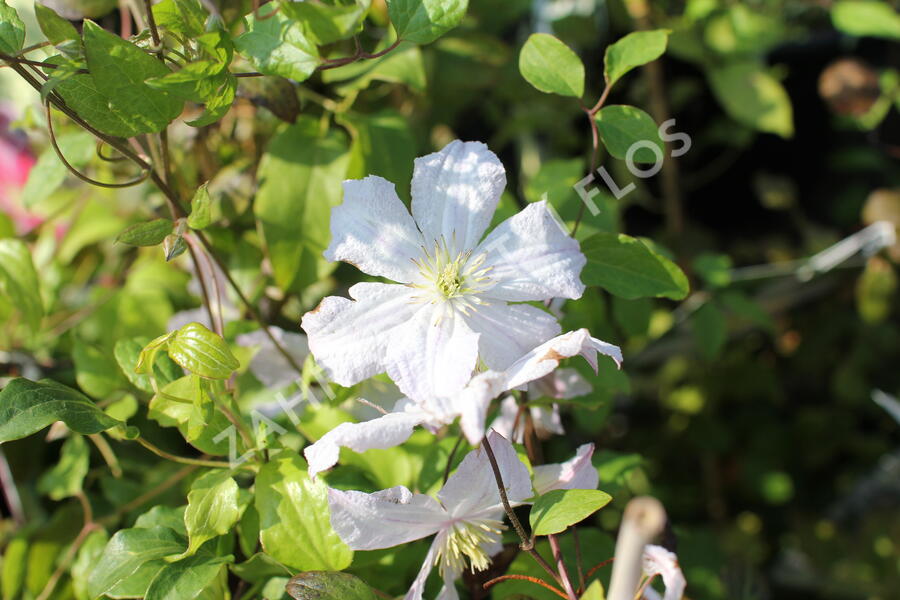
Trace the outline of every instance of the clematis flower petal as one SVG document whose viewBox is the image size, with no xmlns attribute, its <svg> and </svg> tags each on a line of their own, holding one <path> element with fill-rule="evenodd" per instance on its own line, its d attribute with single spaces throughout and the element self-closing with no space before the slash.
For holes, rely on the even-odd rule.
<svg viewBox="0 0 900 600">
<path fill-rule="evenodd" d="M 547 206 L 546 200 L 530 204 L 520 212 L 502 223 L 489 234 L 472 254 L 476 256 L 487 253 L 483 268 L 491 268 L 490 275 L 495 284 L 487 293 L 489 297 L 510 301 L 546 300 L 558 297 L 578 299 L 586 288 L 579 278 L 586 261 L 577 241 L 571 238 Z"/>
<path fill-rule="evenodd" d="M 357 491 L 344 491 L 328 488 L 328 498 L 331 514 L 331 523 L 336 533 L 352 550 L 370 550 L 387 548 L 423 538 L 438 532 L 448 519 L 447 514 L 437 501 L 429 496 L 412 493 L 402 485 L 369 494 Z"/>
<path fill-rule="evenodd" d="M 505 390 L 505 378 L 502 373 L 489 371 L 475 375 L 465 389 L 453 399 L 454 411 L 460 415 L 460 427 L 469 442 L 473 445 L 478 445 L 484 437 L 487 411 L 492 400 Z"/>
<path fill-rule="evenodd" d="M 535 348 L 518 360 L 505 372 L 508 378 L 507 385 L 509 389 L 515 389 L 525 384 L 545 376 L 555 370 L 562 359 L 580 355 L 584 357 L 596 372 L 598 366 L 597 357 L 597 352 L 611 357 L 620 367 L 622 360 L 621 350 L 616 346 L 591 337 L 587 329 L 582 328 L 556 337 Z"/>
<path fill-rule="evenodd" d="M 462 319 L 446 314 L 446 307 L 424 304 L 411 318 L 408 322 L 391 334 L 385 353 L 385 360 L 388 374 L 401 391 L 414 401 L 425 402 L 437 398 L 449 398 L 461 391 L 469 380 L 476 365 L 478 348 L 478 334 L 471 330 Z"/>
<path fill-rule="evenodd" d="M 394 184 L 378 176 L 370 176 L 360 180 L 344 181 L 344 202 L 331 211 L 331 226 L 332 240 L 324 255 L 327 260 L 348 262 L 367 274 L 384 277 L 394 281 L 409 283 L 418 277 L 418 269 L 413 261 L 421 252 L 423 240 L 410 214 L 396 193 Z"/>
<path fill-rule="evenodd" d="M 308 335 L 310 350 L 330 379 L 343 386 L 348 386 L 387 370 L 384 359 L 389 340 L 396 335 L 399 327 L 406 324 L 412 316 L 416 307 L 410 303 L 411 289 L 400 284 L 357 283 L 348 290 L 354 300 L 338 297 L 328 297 L 322 300 L 317 309 L 305 314 L 301 326 Z"/>
<path fill-rule="evenodd" d="M 429 247 L 442 239 L 450 247 L 460 251 L 475 248 L 490 222 L 506 183 L 505 170 L 496 155 L 480 142 L 462 142 L 456 139 L 440 151 L 416 159 L 411 186 L 412 200 L 412 213 Z"/>
<path fill-rule="evenodd" d="M 271 339 L 261 329 L 249 333 L 238 335 L 235 341 L 239 346 L 260 348 L 253 357 L 249 367 L 254 376 L 268 388 L 282 388 L 295 380 L 296 374 L 293 368 L 284 356 L 277 351 Z M 274 338 L 281 343 L 297 364 L 302 365 L 309 353 L 308 341 L 305 335 L 289 332 L 274 326 L 268 326 Z"/>
<path fill-rule="evenodd" d="M 488 512 L 495 512 L 501 504 L 495 478 L 486 452 L 483 446 L 468 453 L 438 494 L 438 498 L 451 516 L 458 519 L 473 518 Z M 532 496 L 532 486 L 527 467 L 521 461 L 511 443 L 498 433 L 493 431 L 487 436 L 498 465 L 510 503 L 515 505 L 523 502 Z"/>
<path fill-rule="evenodd" d="M 315 477 L 319 472 L 330 468 L 338 462 L 340 447 L 346 447 L 360 453 L 372 449 L 381 449 L 393 447 L 403 443 L 411 436 L 416 426 L 422 424 L 428 417 L 408 400 L 401 400 L 395 407 L 393 412 L 371 420 L 358 423 L 342 423 L 324 435 L 317 441 L 303 450 L 308 463 L 309 476 Z"/>
<path fill-rule="evenodd" d="M 663 547 L 656 545 L 647 545 L 644 549 L 642 562 L 644 574 L 648 577 L 660 575 L 665 586 L 665 594 L 662 600 L 681 600 L 686 586 L 686 581 L 678 563 L 677 556 Z M 658 592 L 648 587 L 644 594 L 645 598 L 659 598 Z"/>
<path fill-rule="evenodd" d="M 537 396 L 543 396 L 556 399 L 569 399 L 589 395 L 593 389 L 590 383 L 575 369 L 558 369 L 552 373 L 534 381 L 531 385 L 529 391 L 534 391 Z"/>
<path fill-rule="evenodd" d="M 577 449 L 575 457 L 563 463 L 559 463 L 535 466 L 533 469 L 534 473 L 534 486 L 536 494 L 541 495 L 553 490 L 562 489 L 585 489 L 596 490 L 599 483 L 599 475 L 591 460 L 594 449 L 594 444 L 590 443 L 582 445 Z"/>
<path fill-rule="evenodd" d="M 404 597 L 404 600 L 421 600 L 428 577 L 432 571 L 439 547 L 439 542 L 440 534 L 432 543 L 424 559 L 421 567 L 409 590 Z"/>
<path fill-rule="evenodd" d="M 481 334 L 479 341 L 480 357 L 490 369 L 503 370 L 507 368 L 530 350 L 560 333 L 561 329 L 554 316 L 536 307 L 525 304 L 508 305 L 505 301 L 495 300 L 486 305 L 479 306 L 478 310 L 466 316 L 467 324 L 475 331 Z"/>
</svg>

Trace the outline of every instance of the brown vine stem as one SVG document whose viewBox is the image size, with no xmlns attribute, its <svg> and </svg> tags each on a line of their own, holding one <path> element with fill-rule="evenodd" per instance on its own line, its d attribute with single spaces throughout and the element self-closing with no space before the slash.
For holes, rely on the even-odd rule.
<svg viewBox="0 0 900 600">
<path fill-rule="evenodd" d="M 82 506 L 84 517 L 84 523 L 76 538 L 69 547 L 55 570 L 48 580 L 40 594 L 36 598 L 36 600 L 49 600 L 55 589 L 59 581 L 67 570 L 74 559 L 79 549 L 92 531 L 100 528 L 99 524 L 93 521 L 93 513 L 89 501 L 83 492 L 79 492 L 77 497 Z"/>
<path fill-rule="evenodd" d="M 550 565 L 537 551 L 534 546 L 534 540 L 525 531 L 509 502 L 504 483 L 495 457 L 487 436 L 482 441 L 482 446 L 487 454 L 496 483 L 501 501 L 505 511 L 521 541 L 519 548 L 529 553 L 535 560 L 554 580 L 558 585 L 563 586 L 560 576 L 554 571 Z"/>
<path fill-rule="evenodd" d="M 446 483 L 449 477 L 455 455 L 459 448 L 463 440 L 464 435 L 461 431 L 450 453 L 449 454 L 443 476 L 443 483 L 447 484 Z"/>
<path fill-rule="evenodd" d="M 548 537 L 553 554 L 556 561 L 558 570 L 563 587 L 568 597 L 568 600 L 577 600 L 577 596 L 568 574 L 562 554 L 557 536 L 551 534 Z"/>
<path fill-rule="evenodd" d="M 109 467 L 114 478 L 121 478 L 123 474 L 120 464 L 114 452 L 101 433 L 88 435 L 88 437 L 94 444 Z"/>
<path fill-rule="evenodd" d="M 542 586 L 565 600 L 568 600 L 567 596 L 561 591 L 542 580 L 532 576 L 513 574 L 507 574 L 495 578 L 488 581 L 483 584 L 483 589 L 487 590 L 491 587 L 504 581 L 511 580 L 518 580 L 527 581 Z"/>
</svg>

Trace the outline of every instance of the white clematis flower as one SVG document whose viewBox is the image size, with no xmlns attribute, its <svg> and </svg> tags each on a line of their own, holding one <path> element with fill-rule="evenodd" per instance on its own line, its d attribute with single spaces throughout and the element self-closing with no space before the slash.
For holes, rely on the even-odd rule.
<svg viewBox="0 0 900 600">
<path fill-rule="evenodd" d="M 420 570 L 404 600 L 421 600 L 427 578 L 433 567 L 437 566 L 444 581 L 438 600 L 456 600 L 458 596 L 454 584 L 468 564 L 472 572 L 486 569 L 490 563 L 490 557 L 500 551 L 504 512 L 490 463 L 484 450 L 480 448 L 469 453 L 439 492 L 436 499 L 426 495 L 411 493 L 407 488 L 400 486 L 369 494 L 355 491 L 328 490 L 332 527 L 352 550 L 371 550 L 388 548 L 436 534 Z M 518 506 L 532 496 L 532 488 L 527 467 L 520 461 L 510 442 L 493 431 L 489 438 L 511 505 Z"/>
<path fill-rule="evenodd" d="M 311 351 L 328 376 L 341 385 L 348 386 L 385 371 L 405 395 L 418 402 L 455 396 L 468 383 L 479 359 L 491 370 L 504 370 L 530 349 L 560 332 L 556 317 L 528 304 L 509 304 L 555 298 L 579 298 L 584 290 L 579 274 L 586 261 L 577 242 L 566 233 L 544 201 L 534 203 L 501 224 L 482 240 L 505 186 L 505 172 L 498 158 L 482 143 L 453 141 L 441 151 L 416 159 L 412 185 L 411 216 L 390 182 L 375 176 L 344 182 L 344 203 L 333 209 L 331 222 L 332 240 L 324 257 L 350 263 L 369 275 L 384 277 L 398 283 L 359 283 L 349 289 L 350 298 L 327 297 L 301 323 L 308 336 Z"/>
<path fill-rule="evenodd" d="M 647 545 L 644 549 L 642 559 L 642 568 L 644 576 L 651 579 L 657 576 L 661 576 L 665 587 L 665 595 L 661 596 L 657 591 L 647 585 L 643 597 L 647 600 L 681 600 L 686 586 L 686 581 L 678 563 L 677 555 L 658 545 Z"/>
<path fill-rule="evenodd" d="M 416 426 L 424 426 L 434 431 L 460 417 L 460 426 L 470 443 L 477 445 L 484 435 L 487 410 L 491 401 L 507 390 L 517 389 L 554 371 L 562 359 L 582 355 L 597 372 L 597 353 L 609 356 L 619 365 L 623 359 L 618 347 L 591 337 L 587 329 L 580 329 L 556 337 L 528 352 L 504 371 L 488 371 L 475 375 L 463 390 L 448 399 L 438 398 L 427 401 L 402 400 L 395 405 L 393 411 L 381 417 L 360 423 L 344 423 L 327 433 L 304 451 L 309 467 L 311 477 L 337 463 L 341 445 L 358 452 L 395 446 L 407 441 Z"/>
<path fill-rule="evenodd" d="M 295 381 L 297 376 L 293 368 L 288 361 L 276 348 L 274 344 L 264 330 L 260 329 L 252 332 L 238 335 L 235 340 L 238 346 L 258 348 L 251 361 L 249 368 L 256 378 L 268 388 L 273 389 L 280 389 Z M 281 344 L 296 363 L 302 365 L 309 352 L 306 336 L 286 331 L 276 326 L 268 326 L 273 337 Z"/>
</svg>

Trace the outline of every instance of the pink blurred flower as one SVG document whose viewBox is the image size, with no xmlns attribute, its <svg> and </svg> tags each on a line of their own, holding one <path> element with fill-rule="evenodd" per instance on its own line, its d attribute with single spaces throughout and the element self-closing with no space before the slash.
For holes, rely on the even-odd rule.
<svg viewBox="0 0 900 600">
<path fill-rule="evenodd" d="M 27 141 L 24 137 L 9 130 L 10 112 L 7 107 L 0 106 L 0 211 L 8 215 L 13 221 L 19 234 L 26 233 L 42 223 L 43 217 L 30 213 L 23 208 L 18 197 L 28 178 L 31 169 L 35 163 L 35 159 L 27 147 Z"/>
</svg>

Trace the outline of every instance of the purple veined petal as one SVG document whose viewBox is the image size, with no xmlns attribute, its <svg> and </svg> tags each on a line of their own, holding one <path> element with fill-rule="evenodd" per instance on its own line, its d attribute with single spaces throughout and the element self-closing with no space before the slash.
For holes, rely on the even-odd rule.
<svg viewBox="0 0 900 600">
<path fill-rule="evenodd" d="M 559 297 L 574 299 L 580 298 L 585 288 L 579 277 L 586 260 L 577 241 L 571 238 L 543 200 L 530 204 L 519 213 L 503 222 L 490 233 L 474 252 L 475 257 L 486 252 L 483 268 L 490 268 L 489 276 L 494 284 L 487 293 L 491 297 L 511 301 L 541 301 Z"/>
<path fill-rule="evenodd" d="M 333 296 L 323 299 L 316 309 L 304 315 L 301 326 L 307 334 L 310 350 L 328 378 L 343 386 L 350 386 L 386 370 L 384 359 L 389 341 L 400 327 L 408 322 L 417 307 L 412 301 L 413 290 L 401 284 L 359 283 L 350 288 L 349 292 L 353 300 Z"/>
<path fill-rule="evenodd" d="M 412 197 L 412 214 L 429 247 L 441 240 L 457 252 L 468 251 L 477 245 L 489 224 L 506 184 L 505 170 L 496 155 L 481 142 L 462 142 L 456 139 L 440 151 L 416 159 L 411 187 Z"/>
<path fill-rule="evenodd" d="M 532 382 L 529 386 L 529 393 L 535 397 L 544 397 L 556 399 L 570 399 L 587 395 L 594 391 L 591 385 L 576 369 L 564 368 L 558 368 L 553 372 Z"/>
<path fill-rule="evenodd" d="M 481 334 L 479 341 L 480 356 L 489 369 L 502 370 L 507 368 L 530 350 L 560 333 L 561 329 L 554 316 L 536 307 L 525 304 L 511 305 L 502 300 L 489 299 L 466 317 L 467 323 L 473 330 Z"/>
<path fill-rule="evenodd" d="M 372 550 L 392 547 L 427 537 L 439 531 L 448 519 L 448 515 L 436 500 L 426 495 L 413 494 L 402 485 L 372 493 L 353 491 L 343 491 L 328 487 L 328 497 L 332 526 L 341 539 L 353 550 Z"/>
<path fill-rule="evenodd" d="M 537 495 L 542 495 L 550 491 L 560 489 L 583 489 L 596 490 L 599 483 L 599 476 L 598 472 L 591 462 L 591 458 L 594 451 L 594 444 L 590 443 L 581 446 L 577 449 L 576 454 L 573 458 L 565 462 L 535 466 L 533 470 L 534 474 L 534 488 Z"/>
<path fill-rule="evenodd" d="M 421 255 L 424 241 L 410 214 L 396 193 L 394 184 L 378 176 L 370 176 L 360 180 L 349 180 L 344 182 L 344 198 L 342 204 L 333 208 L 331 215 L 331 242 L 324 255 L 327 260 L 348 262 L 367 274 L 384 277 L 393 281 L 408 283 L 417 279 L 419 270 L 413 261 Z"/>
<path fill-rule="evenodd" d="M 470 329 L 456 312 L 444 306 L 429 304 L 417 305 L 419 310 L 391 335 L 384 356 L 387 373 L 402 392 L 415 402 L 423 403 L 439 398 L 451 398 L 462 390 L 470 379 L 476 365 L 478 349 L 478 334 Z"/>
<path fill-rule="evenodd" d="M 501 503 L 495 478 L 486 452 L 482 446 L 468 453 L 457 469 L 438 493 L 438 498 L 451 516 L 458 519 L 476 518 L 488 512 L 495 511 Z M 499 468 L 510 503 L 514 505 L 522 503 L 533 495 L 531 480 L 526 465 L 522 463 L 511 443 L 497 432 L 490 432 L 488 438 Z"/>
</svg>

